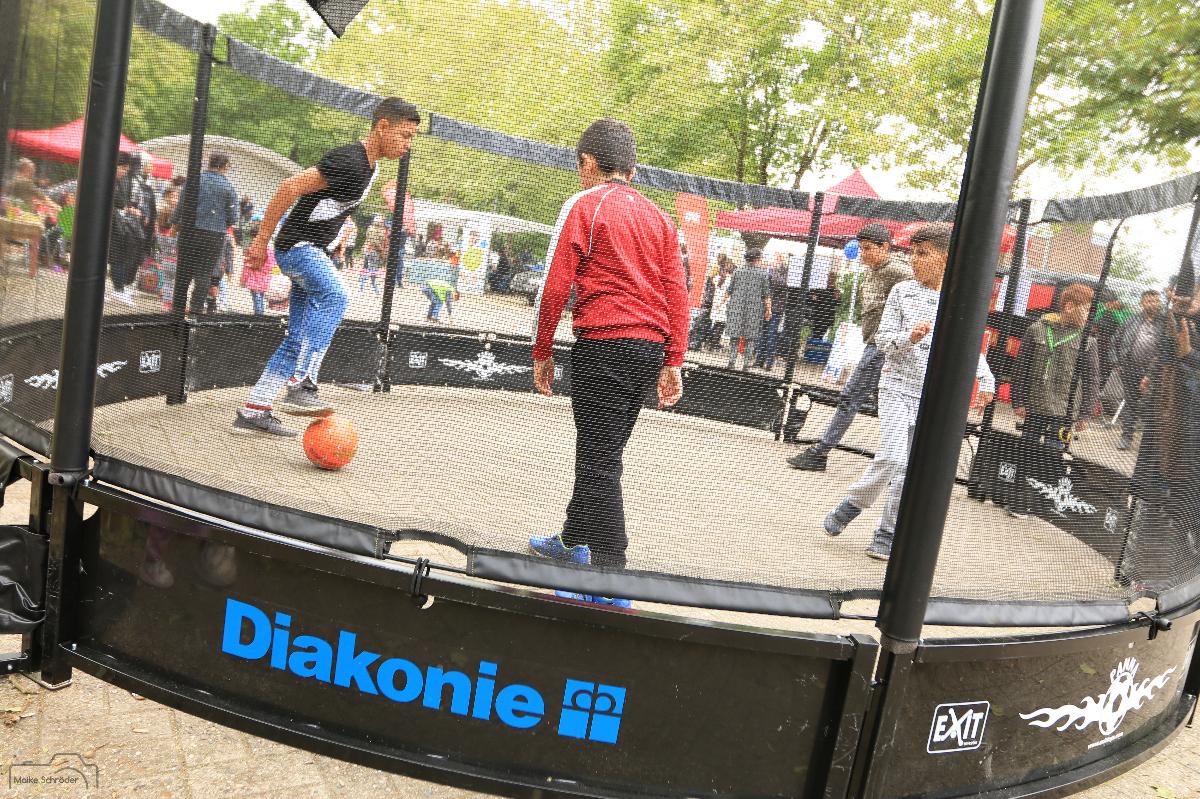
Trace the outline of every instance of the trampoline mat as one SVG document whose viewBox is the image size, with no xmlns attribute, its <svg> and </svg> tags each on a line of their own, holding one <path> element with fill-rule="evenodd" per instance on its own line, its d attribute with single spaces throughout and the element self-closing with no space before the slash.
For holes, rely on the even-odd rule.
<svg viewBox="0 0 1200 799">
<path fill-rule="evenodd" d="M 525 553 L 528 536 L 559 530 L 573 481 L 574 431 L 568 399 L 510 392 L 402 386 L 384 395 L 330 385 L 321 390 L 357 428 L 361 439 L 355 460 L 339 472 L 320 471 L 306 460 L 300 440 L 231 434 L 230 426 L 246 388 L 193 392 L 185 405 L 167 406 L 160 397 L 97 407 L 94 444 L 97 452 L 263 501 L 391 530 L 416 529 L 448 535 L 466 545 Z M 783 462 L 796 448 L 775 441 L 768 433 L 675 414 L 647 410 L 641 417 L 626 452 L 623 487 L 630 541 L 629 568 L 702 578 L 831 591 L 880 589 L 885 566 L 864 556 L 877 513 L 868 511 L 837 539 L 823 534 L 821 520 L 867 463 L 863 457 L 835 452 L 825 473 L 797 472 Z M 1037 518 L 1022 522 L 1020 547 L 1014 547 L 1010 521 L 1001 509 L 969 499 L 961 486 L 955 488 L 933 595 L 938 597 L 1077 600 L 1121 597 L 1110 562 L 1067 533 Z M 874 419 L 860 417 L 846 440 L 870 446 L 878 430 Z M 284 417 L 297 427 L 307 420 Z"/>
</svg>

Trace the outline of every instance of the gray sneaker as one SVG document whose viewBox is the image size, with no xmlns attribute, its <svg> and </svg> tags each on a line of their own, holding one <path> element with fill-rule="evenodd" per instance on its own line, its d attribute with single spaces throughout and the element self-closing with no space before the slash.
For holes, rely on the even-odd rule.
<svg viewBox="0 0 1200 799">
<path fill-rule="evenodd" d="M 787 460 L 787 463 L 793 468 L 801 470 L 814 471 L 825 471 L 827 464 L 827 451 L 822 449 L 818 446 L 814 445 Z"/>
<path fill-rule="evenodd" d="M 866 549 L 866 555 L 873 559 L 883 561 L 889 561 L 892 547 L 893 534 L 877 529 L 874 534 L 872 542 Z"/>
<path fill-rule="evenodd" d="M 317 386 L 306 380 L 287 387 L 281 408 L 284 412 L 292 415 L 320 417 L 334 414 L 333 406 L 321 400 L 318 395 Z"/>
<path fill-rule="evenodd" d="M 246 415 L 241 411 L 237 411 L 231 432 L 238 434 L 252 434 L 263 433 L 276 436 L 290 438 L 299 436 L 299 432 L 287 427 L 269 411 L 254 415 Z"/>
<path fill-rule="evenodd" d="M 861 514 L 862 510 L 851 503 L 848 499 L 843 499 L 840 504 L 825 517 L 823 524 L 825 532 L 831 537 L 839 535 L 845 530 L 846 526 Z"/>
</svg>

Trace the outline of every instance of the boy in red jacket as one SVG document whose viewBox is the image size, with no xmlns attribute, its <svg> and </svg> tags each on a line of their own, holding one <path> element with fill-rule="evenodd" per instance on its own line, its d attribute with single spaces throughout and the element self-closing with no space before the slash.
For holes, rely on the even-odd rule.
<svg viewBox="0 0 1200 799">
<path fill-rule="evenodd" d="M 660 409 L 674 405 L 682 395 L 681 371 L 689 327 L 689 304 L 676 227 L 660 209 L 629 185 L 636 167 L 636 141 L 628 125 L 612 119 L 600 119 L 587 128 L 577 145 L 578 167 L 583 190 L 563 204 L 549 249 L 550 265 L 538 299 L 533 353 L 535 390 L 547 396 L 552 396 L 554 333 L 573 286 L 577 295 L 572 318 L 576 339 L 571 352 L 572 409 L 577 432 L 574 488 L 561 534 L 531 537 L 529 546 L 538 555 L 585 565 L 625 568 L 627 543 L 621 483 L 623 453 L 649 389 L 656 386 Z M 627 607 L 629 601 L 587 596 L 586 600 Z"/>
</svg>

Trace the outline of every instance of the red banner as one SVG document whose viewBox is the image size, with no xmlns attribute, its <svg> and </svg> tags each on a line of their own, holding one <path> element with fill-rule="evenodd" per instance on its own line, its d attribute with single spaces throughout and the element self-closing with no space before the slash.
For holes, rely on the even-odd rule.
<svg viewBox="0 0 1200 799">
<path fill-rule="evenodd" d="M 692 287 L 690 295 L 692 305 L 697 306 L 701 302 L 708 263 L 708 246 L 710 230 L 710 216 L 707 198 L 680 192 L 676 199 L 676 211 L 680 229 L 683 234 L 689 256 L 689 269 Z"/>
</svg>

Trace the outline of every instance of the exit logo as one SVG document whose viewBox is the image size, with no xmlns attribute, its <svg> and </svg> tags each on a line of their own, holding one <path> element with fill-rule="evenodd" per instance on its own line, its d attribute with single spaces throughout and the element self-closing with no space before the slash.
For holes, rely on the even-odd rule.
<svg viewBox="0 0 1200 799">
<path fill-rule="evenodd" d="M 941 754 L 974 750 L 980 748 L 986 726 L 990 705 L 987 701 L 944 704 L 936 706 L 926 751 L 931 754 Z"/>
</svg>

